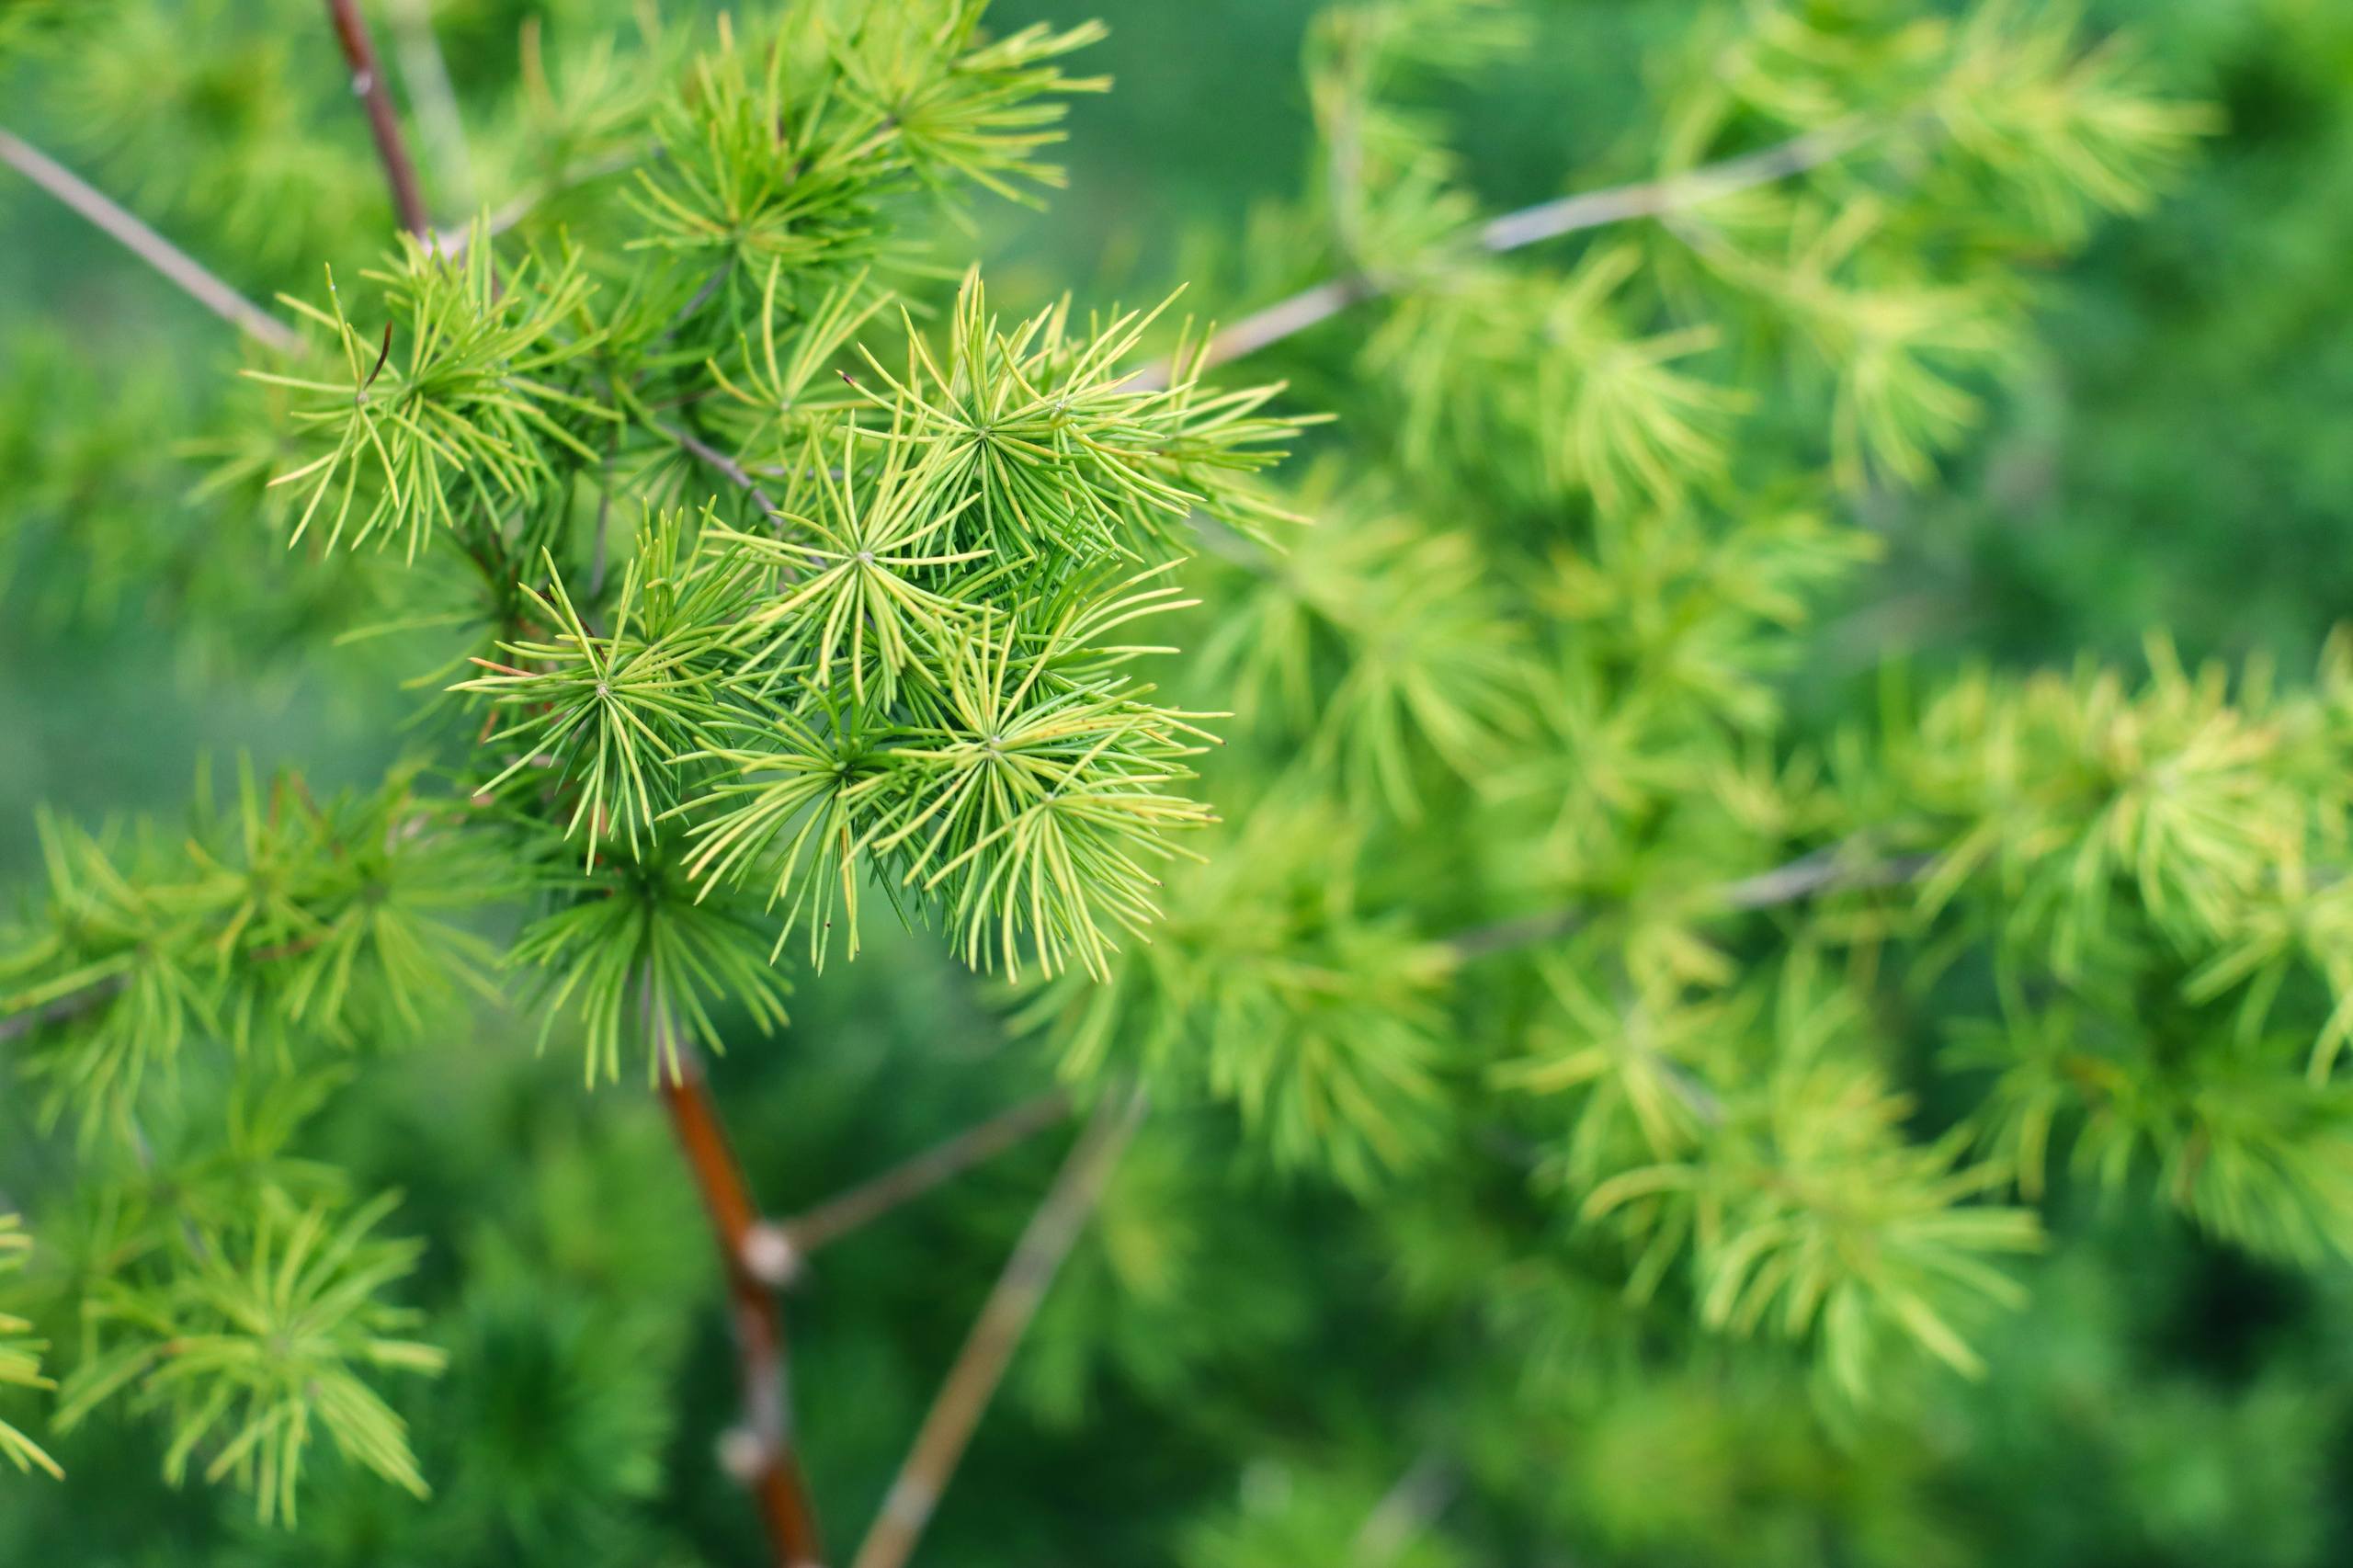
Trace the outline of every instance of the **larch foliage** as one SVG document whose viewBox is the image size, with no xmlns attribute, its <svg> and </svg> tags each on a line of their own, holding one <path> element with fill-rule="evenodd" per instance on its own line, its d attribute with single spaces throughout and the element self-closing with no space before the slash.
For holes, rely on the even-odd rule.
<svg viewBox="0 0 2353 1568">
<path fill-rule="evenodd" d="M 1315 22 L 1304 51 L 1317 150 L 1296 201 L 1267 209 L 1187 293 L 1010 307 L 966 267 L 976 203 L 1040 201 L 1071 96 L 1103 89 L 1087 25 L 991 31 L 982 0 L 836 0 L 524 40 L 517 82 L 470 107 L 484 201 L 372 256 L 366 153 L 293 128 L 347 114 L 324 36 L 168 47 L 187 26 L 154 4 L 113 6 L 108 48 L 79 48 L 88 18 L 28 9 L 0 44 L 96 130 L 85 151 L 157 221 L 244 257 L 297 331 L 188 423 L 191 456 L 108 463 L 119 483 L 21 500 L 7 544 L 20 572 L 175 528 L 220 541 L 187 585 L 210 618 L 345 638 L 417 689 L 414 757 L 376 787 L 314 793 L 293 769 L 201 785 L 186 823 L 43 817 L 42 870 L 0 944 L 0 1016 L 74 1178 L 30 1210 L 47 1344 L 0 1315 L 0 1383 L 61 1380 L 45 1418 L 0 1436 L 18 1468 L 70 1460 L 76 1429 L 133 1415 L 157 1422 L 172 1478 L 249 1489 L 290 1521 L 320 1444 L 421 1494 L 437 1484 L 391 1400 L 444 1368 L 402 1303 L 424 1244 L 305 1128 L 404 1041 L 460 1030 L 502 999 L 596 1083 L 642 1074 L 675 1086 L 700 1051 L 786 1050 L 790 991 L 858 953 L 881 912 L 993 976 L 1007 1024 L 1086 1101 L 1227 1115 L 1245 1165 L 1332 1186 L 1427 1248 L 1400 1289 L 1432 1300 L 1515 1281 L 1485 1305 L 1509 1345 L 1577 1363 L 1661 1322 L 1806 1368 L 1824 1401 L 1867 1409 L 1936 1370 L 1985 1372 L 1980 1330 L 2024 1299 L 2039 1203 L 2061 1168 L 2292 1261 L 2353 1251 L 2353 653 L 2334 645 L 2309 681 L 2188 667 L 1886 678 L 1869 720 L 1824 727 L 1786 699 L 1821 608 L 1868 584 L 1870 500 L 1930 483 L 2033 349 L 2035 270 L 2155 199 L 2211 123 L 2128 44 L 2086 37 L 2040 6 L 1758 5 L 1716 13 L 1659 63 L 1648 120 L 1578 187 L 1630 182 L 1502 214 L 1482 195 L 1445 91 L 1520 51 L 1527 19 L 1504 0 L 1349 0 Z M 1202 1568 L 1320 1561 L 1361 1498 L 1355 1460 L 1207 1524 L 1182 1544 Z M 1148 1297 L 1164 1256 L 1121 1213 L 1185 1214 L 1212 1176 L 1185 1161 L 1114 1187 L 1112 1276 Z M 1501 1183 L 1520 1218 L 1489 1235 L 1480 1192 Z"/>
</svg>

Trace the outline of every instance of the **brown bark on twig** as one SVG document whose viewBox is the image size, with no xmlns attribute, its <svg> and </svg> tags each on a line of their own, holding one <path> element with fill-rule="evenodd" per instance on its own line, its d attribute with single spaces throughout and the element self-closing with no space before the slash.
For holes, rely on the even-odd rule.
<svg viewBox="0 0 2353 1568">
<path fill-rule="evenodd" d="M 853 1568 L 904 1568 L 933 1512 L 1059 1267 L 1068 1254 L 1144 1109 L 1146 1095 L 1140 1089 L 1102 1100 L 1011 1255 L 927 1415 L 871 1528 L 854 1560 Z"/>
<path fill-rule="evenodd" d="M 735 1330 L 743 1390 L 744 1426 L 731 1436 L 725 1451 L 730 1469 L 755 1497 L 779 1568 L 815 1568 L 824 1562 L 820 1535 L 794 1447 L 790 1415 L 788 1348 L 777 1290 L 779 1268 L 756 1267 L 769 1239 L 692 1045 L 672 1040 L 662 1055 L 677 1068 L 661 1083 L 661 1094 L 683 1156 L 705 1203 L 720 1249 Z"/>
<path fill-rule="evenodd" d="M 380 162 L 382 165 L 401 228 L 421 240 L 432 233 L 432 223 L 414 162 L 406 147 L 387 84 L 357 0 L 326 0 L 326 6 L 351 77 L 352 91 L 363 102 Z"/>
</svg>

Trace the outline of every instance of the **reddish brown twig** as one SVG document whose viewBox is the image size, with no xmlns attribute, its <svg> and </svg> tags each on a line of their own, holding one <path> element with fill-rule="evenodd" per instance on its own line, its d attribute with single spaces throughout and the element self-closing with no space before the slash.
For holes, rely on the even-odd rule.
<svg viewBox="0 0 2353 1568">
<path fill-rule="evenodd" d="M 808 1254 L 871 1221 L 1069 1116 L 1068 1095 L 1056 1089 L 970 1129 L 880 1175 L 781 1223 L 780 1229 L 795 1257 Z"/>
<path fill-rule="evenodd" d="M 699 1057 L 690 1042 L 663 1041 L 663 1060 L 676 1062 L 676 1074 L 664 1078 L 660 1090 L 683 1155 L 701 1195 L 719 1244 L 735 1329 L 743 1387 L 744 1426 L 731 1436 L 724 1451 L 729 1469 L 754 1495 L 779 1568 L 814 1568 L 824 1561 L 817 1522 L 800 1468 L 790 1427 L 787 1346 L 778 1294 L 782 1273 L 770 1228 L 760 1222 L 742 1166 L 722 1123 Z"/>
<path fill-rule="evenodd" d="M 432 224 L 415 165 L 406 147 L 390 92 L 357 0 L 326 0 L 326 6 L 351 76 L 352 90 L 364 105 L 379 159 L 383 167 L 401 228 L 422 240 L 432 233 Z"/>
<path fill-rule="evenodd" d="M 1141 1089 L 1107 1097 L 1099 1104 L 1010 1256 L 935 1401 L 856 1558 L 852 1568 L 902 1568 L 922 1534 L 1052 1278 L 1079 1233 L 1145 1108 L 1145 1094 Z"/>
</svg>

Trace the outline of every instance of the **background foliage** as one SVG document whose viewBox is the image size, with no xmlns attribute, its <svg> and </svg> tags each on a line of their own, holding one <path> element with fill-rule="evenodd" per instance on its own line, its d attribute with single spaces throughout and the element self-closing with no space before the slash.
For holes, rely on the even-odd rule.
<svg viewBox="0 0 2353 1568">
<path fill-rule="evenodd" d="M 2124 221 L 2030 209 L 1932 243 L 2022 259 L 1999 276 L 2018 295 L 1931 323 L 1982 402 L 1933 451 L 1832 440 L 1841 390 L 1805 363 L 1802 323 L 1744 336 L 1730 312 L 1646 467 L 1641 440 L 1558 450 L 1508 475 L 1480 460 L 1529 406 L 1573 429 L 1597 407 L 1547 403 L 1542 366 L 1469 326 L 1372 313 L 1222 379 L 1293 378 L 1284 410 L 1348 415 L 1282 480 L 1320 528 L 1277 592 L 1232 562 L 1190 577 L 1235 619 L 1194 618 L 1182 706 L 1239 710 L 1232 788 L 1295 749 L 1333 781 L 1322 797 L 1274 802 L 1169 896 L 1173 935 L 1220 943 L 1214 995 L 1183 972 L 1058 982 L 1012 1016 L 1064 1019 L 1060 1034 L 1007 1028 L 1001 992 L 872 918 L 858 963 L 800 969 L 790 1024 L 717 1068 L 764 1195 L 790 1213 L 1017 1097 L 1051 1076 L 1053 1048 L 1206 1078 L 1209 1108 L 1164 1109 L 1121 1170 L 926 1548 L 939 1562 L 2335 1562 L 2352 1546 L 2344 1122 L 2328 1091 L 2341 967 L 2341 915 L 2326 906 L 2347 713 L 2341 663 L 2317 676 L 2347 569 L 2333 546 L 2353 491 L 2336 433 L 2353 359 L 2341 267 L 2353 219 L 2353 27 L 2333 6 L 2235 0 L 2089 8 L 2093 33 L 2129 24 L 2156 82 L 2220 110 L 2160 203 Z M 68 1461 L 64 1483 L 10 1481 L 0 1559 L 106 1563 L 752 1561 L 742 1500 L 710 1461 L 734 1394 L 713 1267 L 651 1103 L 624 1090 L 583 1096 L 577 1058 L 533 1053 L 540 1019 L 473 1006 L 338 1091 L 281 1150 L 305 1106 L 254 1108 L 254 1158 L 302 1202 L 404 1192 L 389 1235 L 339 1265 L 404 1277 L 416 1321 L 368 1325 L 440 1376 L 371 1380 L 409 1422 L 430 1504 L 322 1457 L 295 1531 L 262 1527 L 247 1498 L 164 1485 L 169 1428 L 99 1419 L 51 1438 L 52 1403 L 0 1404 Z M 357 844 L 404 807 L 377 792 L 416 700 L 387 680 L 382 643 L 342 643 L 377 564 L 328 556 L 291 570 L 275 544 L 184 505 L 179 441 L 232 483 L 240 429 L 218 413 L 223 335 L 21 183 L 0 185 L 0 874 L 29 887 L 103 820 L 143 812 L 176 824 L 192 773 L 217 758 L 219 816 L 233 825 L 238 756 L 300 766 Z M 1118 90 L 1077 100 L 1051 213 L 975 205 L 992 303 L 1007 318 L 1193 283 L 1198 308 L 1229 317 L 1332 269 L 1317 225 L 1354 223 L 1359 260 L 1410 254 L 1443 197 L 1268 216 L 1326 172 L 1312 150 L 1379 43 L 1311 28 L 1311 6 L 1102 2 L 1081 15 L 1005 0 L 998 29 L 1111 25 L 1074 63 Z M 372 266 L 388 220 L 356 110 L 310 5 L 127 6 L 86 70 L 18 64 L 0 92 L 9 127 L 69 153 L 174 233 L 234 236 L 204 250 L 250 292 L 322 300 L 319 268 Z M 1381 78 L 1460 127 L 1457 163 L 1422 162 L 1425 130 L 1374 125 L 1380 191 L 1459 182 L 1495 212 L 1656 165 L 1657 104 L 1728 11 L 1679 4 L 1527 6 L 1525 47 L 1481 51 L 1463 20 L 1392 6 L 1410 53 L 1452 70 Z M 1026 1148 L 829 1253 L 796 1302 L 798 1401 L 816 1492 L 846 1520 L 879 1495 L 1052 1152 Z M 1819 1358 L 1710 1332 L 1753 1313 L 1769 1328 L 1802 1284 L 1673 1237 L 1656 1269 L 1668 1301 L 1631 1306 L 1619 1286 L 1642 1275 L 1643 1203 L 1721 1182 L 1695 1209 L 1727 1236 L 1791 1217 L 1736 1161 L 1688 1159 L 1696 1117 L 1683 1074 L 1741 1083 L 1755 1062 L 1789 1064 L 1734 1109 L 1741 1147 L 1802 1152 L 1838 1190 L 1888 1195 L 1890 1225 L 1964 1216 L 1999 1278 L 1959 1294 L 1965 1321 L 1898 1337 L 1988 1374 L 1973 1381 L 1825 1325 Z M 1888 901 L 1836 902 L 1817 924 L 1709 930 L 1684 903 L 1858 822 L 1893 824 L 1891 854 L 1972 846 L 1938 926 L 1889 925 Z M 1487 509 L 1490 544 L 1562 486 L 1598 501 L 1589 569 L 1544 575 L 1543 612 L 1591 629 L 1524 706 L 1495 661 L 1502 620 L 1435 506 Z M 622 8 L 478 1 L 433 7 L 471 107 L 478 180 L 504 189 L 531 165 L 531 130 L 495 106 L 521 66 L 518 25 L 535 10 L 553 36 Z M 1644 896 L 1504 970 L 1453 970 L 1428 943 L 1482 917 L 1542 909 L 1547 886 L 1620 887 Z M 1655 253 L 1630 235 L 1553 256 L 1540 287 L 1575 332 L 1642 332 Z M 43 1135 L 40 1080 L 10 1083 L 0 1188 L 39 1221 L 74 1189 L 71 1122 Z M 1631 601 L 1733 604 L 1730 640 L 1675 649 L 1662 718 L 1602 696 L 1656 654 Z M 1949 1205 L 1943 1130 L 1988 1107 L 1980 1150 L 2019 1177 L 2051 1239 L 2038 1254 L 2008 1210 Z M 1668 481 L 1713 462 L 1737 479 L 1738 530 L 1633 532 Z M 1455 1159 L 1464 1040 L 1521 1109 L 1506 1159 Z M 2133 1074 L 2159 1036 L 2169 1076 L 2058 1135 L 2086 1154 L 2038 1161 L 2052 1106 L 2086 1072 Z M 61 1290 L 95 1264 L 40 1224 L 24 1335 L 72 1339 Z M 1780 431 L 1852 478 L 1832 516 L 1726 433 Z M 1250 964 L 1256 942 L 1383 986 L 1306 1006 Z M 1366 1114 L 1327 1116 L 1279 1038 L 1385 1074 L 1354 1085 Z M 2182 770 L 2086 830 L 2085 778 L 2185 757 Z M 1346 446 L 1351 419 L 1396 431 L 1409 468 L 1370 485 Z M 1405 678 L 1332 684 L 1331 639 L 1397 652 Z M 2194 673 L 2208 659 L 2271 655 L 2291 675 L 2221 692 Z M 179 1208 L 234 1207 L 253 1174 L 189 1172 Z M 1626 1067 L 1627 1005 L 1655 1003 L 1664 1033 Z M 1885 1041 L 1886 1074 L 1856 1074 L 1836 1042 Z M 176 825 L 144 852 L 200 887 Z M 1806 62 L 1768 55 L 1762 86 L 1798 95 Z M 1889 7 L 1822 6 L 1810 14 L 1834 34 Z M 1772 211 L 1734 209 L 1733 240 L 1774 235 Z M 2102 1149 L 2140 1163 L 2120 1191 L 2098 1180 Z M 1771 630 L 1790 599 L 1812 603 L 1802 641 Z M 1911 983 L 1855 977 L 1883 945 Z M 192 1123 L 225 1091 L 190 1069 Z M 1660 802 L 1704 795 L 1724 809 L 1677 819 Z M 1417 343 L 1451 346 L 1442 377 L 1412 359 Z"/>
</svg>

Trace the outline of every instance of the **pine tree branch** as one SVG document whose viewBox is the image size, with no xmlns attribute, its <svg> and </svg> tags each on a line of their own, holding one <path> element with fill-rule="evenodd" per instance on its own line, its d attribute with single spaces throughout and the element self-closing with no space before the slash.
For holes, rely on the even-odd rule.
<svg viewBox="0 0 2353 1568">
<path fill-rule="evenodd" d="M 324 0 L 350 74 L 352 90 L 363 102 L 377 153 L 386 176 L 400 227 L 421 240 L 432 234 L 433 226 L 415 165 L 406 146 L 385 79 L 357 0 Z"/>
<path fill-rule="evenodd" d="M 736 488 L 746 492 L 771 520 L 783 519 L 786 516 L 739 461 L 683 428 L 649 422 L 654 431 L 679 447 L 682 450 L 719 473 Z"/>
<path fill-rule="evenodd" d="M 1384 1568 L 1397 1561 L 1438 1517 L 1451 1498 L 1461 1480 L 1453 1465 L 1435 1450 L 1422 1453 L 1370 1511 L 1350 1542 L 1357 1568 Z"/>
<path fill-rule="evenodd" d="M 779 1225 L 797 1259 L 870 1222 L 1065 1119 L 1071 1110 L 1067 1093 L 1058 1089 L 1026 1102 L 962 1132 L 864 1183 L 783 1221 Z"/>
<path fill-rule="evenodd" d="M 11 1041 L 49 1025 L 66 1022 L 96 1008 L 122 990 L 120 978 L 109 978 L 38 1006 L 0 1018 L 0 1044 Z"/>
<path fill-rule="evenodd" d="M 1071 1248 L 1145 1108 L 1146 1094 L 1141 1089 L 1107 1096 L 1098 1106 L 1011 1255 L 926 1418 L 873 1525 L 854 1559 L 853 1568 L 904 1568 L 929 1519 L 1059 1267 Z"/>
<path fill-rule="evenodd" d="M 300 348 L 301 339 L 293 329 L 244 296 L 112 199 L 51 158 L 6 131 L 0 128 L 0 159 L 119 243 L 173 284 L 223 320 L 272 349 L 290 354 Z"/>
<path fill-rule="evenodd" d="M 388 0 L 394 52 L 430 159 L 440 182 L 444 199 L 459 210 L 472 210 L 475 205 L 474 176 L 463 119 L 445 57 L 434 30 L 429 0 Z"/>
<path fill-rule="evenodd" d="M 1481 229 L 1480 243 L 1486 251 L 1498 254 L 1575 232 L 1685 210 L 1728 194 L 1789 178 L 1839 158 L 1861 144 L 1871 133 L 1867 122 L 1850 117 L 1759 151 L 1658 179 L 1563 198 L 1494 219 Z"/>
<path fill-rule="evenodd" d="M 1893 886 L 1917 880 L 1934 863 L 1935 856 L 1924 854 L 1858 862 L 1853 844 L 1838 844 L 1823 847 L 1768 871 L 1717 885 L 1710 894 L 1715 903 L 1731 911 L 1750 912 L 1797 903 L 1820 892 Z M 1442 941 L 1460 963 L 1553 941 L 1579 930 L 1594 915 L 1592 904 L 1577 904 L 1472 927 Z"/>
<path fill-rule="evenodd" d="M 1869 127 L 1851 119 L 1813 131 L 1769 148 L 1681 174 L 1558 199 L 1498 217 L 1479 230 L 1480 248 L 1497 255 L 1564 234 L 1685 210 L 1727 194 L 1787 178 L 1840 157 L 1868 139 Z M 1390 290 L 1368 276 L 1351 276 L 1328 280 L 1246 316 L 1216 335 L 1202 351 L 1197 366 L 1205 369 L 1245 358 Z M 1131 383 L 1140 390 L 1154 390 L 1167 386 L 1174 366 L 1165 363 L 1148 369 Z"/>
<path fill-rule="evenodd" d="M 788 1348 L 777 1288 L 787 1271 L 772 1229 L 760 1221 L 740 1161 L 725 1131 L 695 1048 L 677 1040 L 671 1019 L 653 1020 L 665 1032 L 656 1052 L 676 1067 L 662 1080 L 660 1091 L 684 1158 L 705 1203 L 719 1244 L 734 1323 L 743 1388 L 744 1423 L 722 1449 L 729 1469 L 755 1497 L 779 1568 L 814 1568 L 824 1561 L 816 1518 L 801 1475 L 790 1426 Z"/>
<path fill-rule="evenodd" d="M 615 152 L 529 187 L 488 213 L 479 228 L 485 237 L 494 237 L 517 226 L 541 205 L 559 195 L 607 176 L 622 172 L 662 154 L 657 147 L 643 154 L 636 152 Z M 478 226 L 472 222 L 434 229 L 432 235 L 434 246 L 446 256 L 461 256 L 472 242 Z"/>
</svg>

